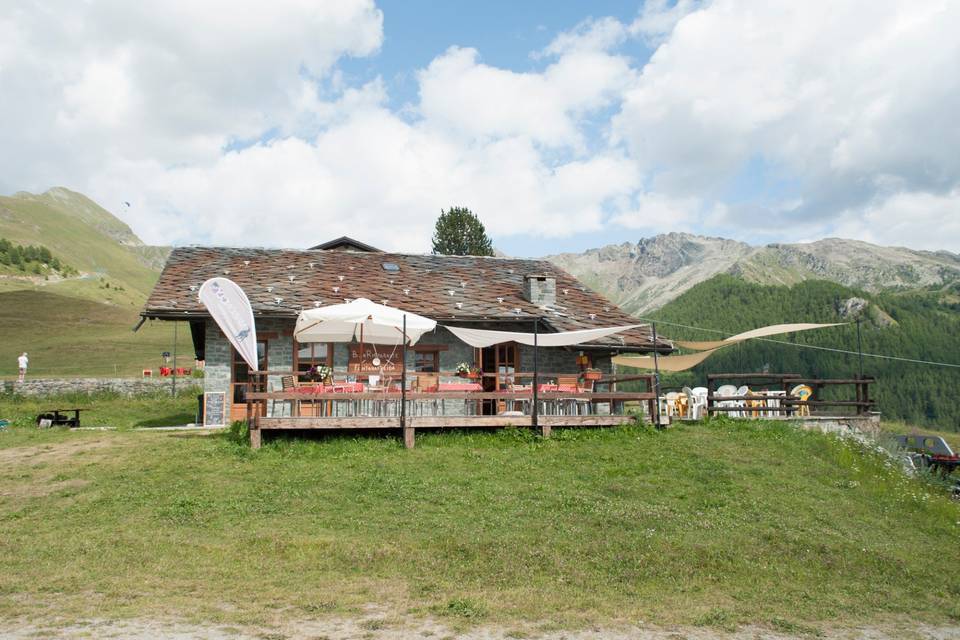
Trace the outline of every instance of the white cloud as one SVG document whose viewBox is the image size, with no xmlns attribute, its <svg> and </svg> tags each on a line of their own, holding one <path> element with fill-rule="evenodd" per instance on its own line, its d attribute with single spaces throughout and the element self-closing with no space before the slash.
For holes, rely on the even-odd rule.
<svg viewBox="0 0 960 640">
<path fill-rule="evenodd" d="M 764 180 L 789 196 L 803 197 L 806 218 L 827 218 L 842 210 L 863 206 L 892 185 L 908 191 L 941 190 L 960 183 L 960 134 L 955 115 L 960 109 L 960 5 L 949 2 L 792 3 L 784 2 L 745 5 L 728 0 L 719 0 L 708 7 L 682 17 L 644 69 L 639 82 L 626 93 L 621 113 L 613 120 L 616 136 L 627 143 L 642 169 L 655 175 L 651 186 L 670 195 L 723 199 L 735 179 L 761 165 L 767 173 Z M 743 208 L 754 213 L 741 222 L 754 223 L 774 206 Z M 782 198 L 784 193 L 776 192 L 765 197 Z"/>
<path fill-rule="evenodd" d="M 960 186 L 960 131 L 955 122 L 960 102 L 960 4 L 946 0 L 923 3 L 888 0 L 823 3 L 648 0 L 632 22 L 600 17 L 583 21 L 534 54 L 536 68 L 520 71 L 484 63 L 481 51 L 442 41 L 444 50 L 415 74 L 420 92 L 416 102 L 391 110 L 387 82 L 351 83 L 337 65 L 344 56 L 375 56 L 382 41 L 383 16 L 370 0 L 332 3 L 174 2 L 159 8 L 116 0 L 80 2 L 24 3 L 0 18 L 0 145 L 0 189 L 8 192 L 63 184 L 88 193 L 106 204 L 131 201 L 125 216 L 147 241 L 301 246 L 346 233 L 391 249 L 425 250 L 439 208 L 459 204 L 476 210 L 496 237 L 519 234 L 539 238 L 618 229 L 648 233 L 677 229 L 743 236 L 762 228 L 770 240 L 790 240 L 813 229 L 888 242 L 960 249 L 960 229 L 953 223 Z M 640 38 L 655 51 L 648 62 L 633 60 L 620 50 Z M 935 234 L 915 235 L 897 219 L 906 215 L 921 219 Z"/>
<path fill-rule="evenodd" d="M 137 165 L 115 171 L 111 180 L 94 184 L 95 193 L 118 193 L 125 183 L 148 185 L 129 211 L 135 226 L 146 238 L 187 242 L 210 241 L 231 245 L 300 246 L 345 234 L 358 235 L 386 249 L 428 251 L 432 225 L 441 207 L 464 204 L 481 213 L 488 230 L 497 235 L 524 233 L 548 237 L 601 228 L 604 202 L 629 195 L 637 186 L 636 172 L 628 161 L 618 156 L 598 156 L 547 167 L 530 139 L 515 137 L 464 146 L 459 140 L 441 135 L 426 125 L 405 123 L 383 107 L 368 106 L 308 141 L 293 137 L 230 152 L 212 164 L 179 168 Z M 171 213 L 158 217 L 155 213 L 166 208 Z"/>
<path fill-rule="evenodd" d="M 548 56 L 559 56 L 574 51 L 606 51 L 622 43 L 630 34 L 630 28 L 615 18 L 608 17 L 597 19 L 589 18 L 579 23 L 572 30 L 559 33 L 542 51 L 536 53 L 533 57 L 538 58 Z"/>
<path fill-rule="evenodd" d="M 711 209 L 699 198 L 689 196 L 676 198 L 659 193 L 650 192 L 641 194 L 637 197 L 635 205 L 613 217 L 612 222 L 623 227 L 648 233 L 657 233 L 673 231 L 681 231 L 692 232 L 695 225 L 700 225 L 706 219 L 713 221 L 726 213 L 724 205 L 714 205 Z"/>
<path fill-rule="evenodd" d="M 32 189 L 105 170 L 114 157 L 126 160 L 153 159 L 168 165 L 214 160 L 228 140 L 256 137 L 291 118 L 296 106 L 291 97 L 300 93 L 304 77 L 325 77 L 340 56 L 367 55 L 376 51 L 382 39 L 382 15 L 369 0 L 358 0 L 320 4 L 283 0 L 264 5 L 253 0 L 201 2 L 181 0 L 156 4 L 110 0 L 82 3 L 65 0 L 40 3 L 22 3 L 7 15 L 0 32 L 16 41 L 16 50 L 0 45 L 0 106 L 0 145 L 19 152 L 0 154 L 0 170 L 6 183 Z"/>
<path fill-rule="evenodd" d="M 525 136 L 547 146 L 576 146 L 582 143 L 578 118 L 590 111 L 610 104 L 631 79 L 632 71 L 625 59 L 603 53 L 577 50 L 565 54 L 542 72 L 519 73 L 482 64 L 476 50 L 453 47 L 432 61 L 429 66 L 418 74 L 420 86 L 420 112 L 430 123 L 473 138 L 491 138 L 505 136 Z"/>
<path fill-rule="evenodd" d="M 947 193 L 937 194 L 926 192 L 900 192 L 878 200 L 861 209 L 844 211 L 834 226 L 827 231 L 833 235 L 858 239 L 882 245 L 902 246 L 935 251 L 950 247 L 957 252 L 960 247 L 956 240 L 960 238 L 960 187 Z"/>
</svg>

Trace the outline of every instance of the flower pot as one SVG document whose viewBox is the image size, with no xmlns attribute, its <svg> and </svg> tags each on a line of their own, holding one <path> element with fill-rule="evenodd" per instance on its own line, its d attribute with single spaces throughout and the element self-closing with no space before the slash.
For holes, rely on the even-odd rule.
<svg viewBox="0 0 960 640">
<path fill-rule="evenodd" d="M 591 381 L 599 381 L 603 376 L 602 372 L 596 371 L 588 371 L 583 374 L 584 380 Z"/>
<path fill-rule="evenodd" d="M 457 372 L 457 376 L 463 378 L 468 378 L 470 374 L 467 372 Z"/>
<path fill-rule="evenodd" d="M 478 372 L 471 372 L 466 376 L 470 379 L 476 380 L 480 378 L 480 373 Z"/>
</svg>

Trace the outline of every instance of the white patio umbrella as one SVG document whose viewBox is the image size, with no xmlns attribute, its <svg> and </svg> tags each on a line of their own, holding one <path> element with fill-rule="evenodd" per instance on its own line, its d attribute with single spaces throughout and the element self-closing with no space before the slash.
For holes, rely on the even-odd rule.
<svg viewBox="0 0 960 640">
<path fill-rule="evenodd" d="M 364 298 L 359 298 L 347 303 L 304 310 L 298 316 L 294 336 L 297 342 L 349 342 L 354 339 L 364 343 L 388 345 L 399 345 L 403 343 L 404 316 L 406 316 L 407 345 L 414 345 L 423 334 L 433 330 L 436 325 L 435 321 L 420 315 L 376 303 Z"/>
</svg>

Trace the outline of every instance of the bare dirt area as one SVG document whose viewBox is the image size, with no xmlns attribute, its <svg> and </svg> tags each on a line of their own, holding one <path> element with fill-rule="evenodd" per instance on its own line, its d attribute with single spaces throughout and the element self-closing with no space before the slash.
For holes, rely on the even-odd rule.
<svg viewBox="0 0 960 640">
<path fill-rule="evenodd" d="M 845 628 L 809 629 L 801 631 L 781 631 L 749 626 L 730 631 L 696 627 L 657 628 L 653 627 L 601 627 L 572 631 L 549 629 L 549 623 L 530 627 L 509 627 L 474 625 L 464 628 L 435 619 L 405 620 L 372 616 L 288 622 L 278 627 L 268 628 L 191 624 L 182 622 L 138 619 L 122 621 L 92 621 L 62 625 L 30 622 L 0 624 L 0 636 L 13 640 L 104 638 L 118 638 L 137 640 L 342 640 L 362 638 L 366 640 L 405 640 L 411 638 L 423 638 L 441 640 L 508 640 L 524 638 L 542 640 L 796 640 L 814 638 L 833 640 L 960 640 L 960 626 L 935 626 L 909 622 L 879 626 L 861 626 Z"/>
<path fill-rule="evenodd" d="M 85 455 L 96 453 L 105 457 L 104 449 L 123 446 L 122 440 L 105 437 L 94 439 L 82 439 L 38 445 L 13 447 L 0 449 L 0 466 L 7 467 L 19 464 L 24 465 L 32 465 L 56 463 L 64 462 L 79 455 Z"/>
</svg>

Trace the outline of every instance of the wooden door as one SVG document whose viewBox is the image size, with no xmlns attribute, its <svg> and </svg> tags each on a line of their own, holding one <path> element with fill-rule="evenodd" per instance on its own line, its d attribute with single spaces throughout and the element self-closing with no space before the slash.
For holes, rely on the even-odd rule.
<svg viewBox="0 0 960 640">
<path fill-rule="evenodd" d="M 482 371 L 486 374 L 495 374 L 484 376 L 483 383 L 484 391 L 497 391 L 503 389 L 509 389 L 511 384 L 518 383 L 515 379 L 515 375 L 519 368 L 519 345 L 512 342 L 492 346 L 482 349 L 479 358 Z M 504 401 L 491 401 L 484 402 L 484 415 L 494 415 L 506 409 Z"/>
</svg>

